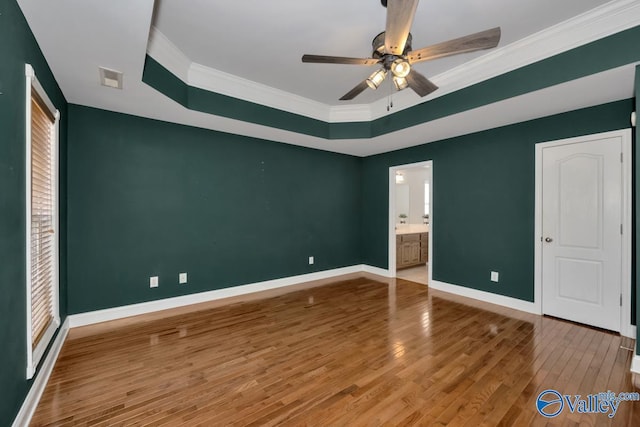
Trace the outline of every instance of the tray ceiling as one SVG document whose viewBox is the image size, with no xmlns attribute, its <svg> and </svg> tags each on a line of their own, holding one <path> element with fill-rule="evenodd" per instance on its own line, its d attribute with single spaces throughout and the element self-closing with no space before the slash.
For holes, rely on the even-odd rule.
<svg viewBox="0 0 640 427">
<path fill-rule="evenodd" d="M 336 0 L 215 2 L 204 0 L 148 0 L 101 2 L 96 0 L 45 2 L 34 0 L 17 0 L 67 100 L 72 103 L 215 130 L 354 155 L 365 156 L 589 106 L 632 97 L 634 63 L 446 116 L 372 138 L 333 140 L 187 109 L 141 81 L 147 54 L 188 85 L 326 122 L 367 122 L 408 109 L 517 68 L 640 24 L 640 6 L 636 0 L 566 0 L 559 2 L 548 0 L 459 0 L 421 0 L 412 30 L 414 49 L 496 26 L 502 27 L 502 38 L 498 48 L 415 65 L 442 87 L 424 100 L 407 90 L 393 94 L 393 108 L 387 112 L 389 87 L 367 92 L 349 103 L 338 102 L 338 98 L 372 71 L 368 67 L 301 63 L 302 53 L 369 57 L 371 39 L 384 28 L 385 10 L 377 0 L 340 1 Z M 124 72 L 124 89 L 116 90 L 99 86 L 99 66 Z"/>
</svg>

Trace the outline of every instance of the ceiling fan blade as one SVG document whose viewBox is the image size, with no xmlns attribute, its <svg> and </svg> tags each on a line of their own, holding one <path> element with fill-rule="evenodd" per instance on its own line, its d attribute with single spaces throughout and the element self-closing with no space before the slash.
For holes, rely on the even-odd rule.
<svg viewBox="0 0 640 427">
<path fill-rule="evenodd" d="M 365 80 L 360 83 L 339 99 L 342 100 L 352 100 L 366 89 L 368 88 L 368 86 Z"/>
<path fill-rule="evenodd" d="M 374 65 L 380 62 L 380 59 L 370 58 L 362 58 L 340 57 L 334 56 L 312 55 L 306 54 L 302 56 L 302 63 L 314 63 L 337 64 L 362 65 Z"/>
<path fill-rule="evenodd" d="M 423 97 L 433 92 L 439 88 L 436 85 L 424 76 L 415 70 L 411 70 L 411 72 L 407 75 L 406 79 L 408 84 L 410 88 L 416 92 L 419 96 Z"/>
<path fill-rule="evenodd" d="M 405 46 L 416 11 L 418 4 L 418 0 L 388 0 L 387 5 L 387 13 L 385 33 L 385 52 L 389 54 L 400 55 L 404 53 Z"/>
<path fill-rule="evenodd" d="M 501 34 L 500 26 L 492 29 L 480 32 L 444 42 L 408 52 L 407 57 L 410 63 L 414 63 L 429 60 L 440 58 L 473 51 L 492 48 L 497 46 L 500 40 Z"/>
</svg>

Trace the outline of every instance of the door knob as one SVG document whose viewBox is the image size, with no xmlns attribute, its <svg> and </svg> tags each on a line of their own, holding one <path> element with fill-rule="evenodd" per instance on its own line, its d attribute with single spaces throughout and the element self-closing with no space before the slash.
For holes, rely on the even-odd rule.
<svg viewBox="0 0 640 427">
<path fill-rule="evenodd" d="M 553 239 L 549 237 L 547 237 L 543 240 L 545 240 L 545 242 L 549 243 L 553 241 Z"/>
</svg>

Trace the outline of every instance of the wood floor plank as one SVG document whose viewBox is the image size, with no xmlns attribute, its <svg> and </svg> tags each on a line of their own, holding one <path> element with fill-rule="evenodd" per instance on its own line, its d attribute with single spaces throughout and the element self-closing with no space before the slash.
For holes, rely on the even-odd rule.
<svg viewBox="0 0 640 427">
<path fill-rule="evenodd" d="M 539 392 L 551 388 L 567 394 L 634 391 L 629 369 L 634 342 L 615 334 L 553 318 L 537 316 L 436 291 L 405 280 L 384 280 L 368 275 L 299 288 L 293 292 L 272 294 L 260 299 L 178 309 L 71 330 L 32 420 L 32 426 L 252 426 L 366 426 L 377 425 L 420 426 L 621 425 L 640 426 L 640 402 L 622 402 L 613 420 L 602 414 L 571 414 L 566 410 L 553 420 L 542 417 L 535 408 Z"/>
</svg>

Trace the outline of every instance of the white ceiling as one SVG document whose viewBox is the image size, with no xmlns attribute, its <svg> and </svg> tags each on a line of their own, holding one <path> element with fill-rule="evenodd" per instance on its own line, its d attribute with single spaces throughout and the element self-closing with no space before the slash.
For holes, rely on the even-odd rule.
<svg viewBox="0 0 640 427">
<path fill-rule="evenodd" d="M 140 81 L 147 51 L 166 67 L 188 82 L 194 70 L 208 70 L 214 75 L 226 74 L 244 83 L 249 92 L 266 94 L 261 102 L 237 91 L 232 81 L 223 87 L 227 94 L 329 121 L 344 113 L 347 121 L 354 110 L 369 119 L 387 115 L 385 93 L 368 92 L 355 99 L 355 105 L 339 106 L 337 99 L 371 72 L 367 67 L 300 63 L 300 57 L 305 53 L 345 56 L 369 56 L 371 39 L 384 28 L 385 10 L 378 0 L 307 0 L 303 1 L 255 0 L 220 2 L 201 0 L 115 0 L 108 2 L 93 0 L 60 0 L 53 2 L 17 0 L 67 100 L 72 103 L 254 137 L 360 156 L 365 156 L 633 96 L 633 64 L 370 139 L 329 140 L 188 110 Z M 603 0 L 457 0 L 421 0 L 412 30 L 415 48 L 497 26 L 502 26 L 503 36 L 497 50 L 468 54 L 416 65 L 442 87 L 428 98 L 436 97 L 611 33 L 610 28 L 624 29 L 640 24 L 638 0 L 615 0 L 602 6 Z M 149 37 L 155 32 L 178 55 L 189 73 L 184 76 L 151 52 Z M 124 72 L 124 90 L 115 90 L 98 85 L 99 65 Z M 395 111 L 426 101 L 406 90 L 394 95 Z M 313 105 L 315 113 L 304 110 L 305 105 Z"/>
<path fill-rule="evenodd" d="M 280 0 L 251 0 L 224 2 L 205 0 L 158 0 L 153 25 L 192 61 L 231 74 L 330 105 L 344 104 L 339 98 L 374 71 L 375 67 L 342 65 L 302 64 L 301 57 L 304 53 L 339 56 L 371 57 L 371 40 L 385 28 L 386 10 L 378 0 L 306 0 L 302 1 Z M 414 49 L 496 27 L 502 27 L 502 37 L 499 46 L 504 46 L 603 4 L 609 0 L 421 0 L 419 4 L 411 31 Z M 428 76 L 435 76 L 485 53 L 481 51 L 433 61 L 416 64 L 414 68 Z M 349 103 L 368 103 L 386 96 L 391 85 L 391 83 L 376 91 L 368 90 Z"/>
</svg>

